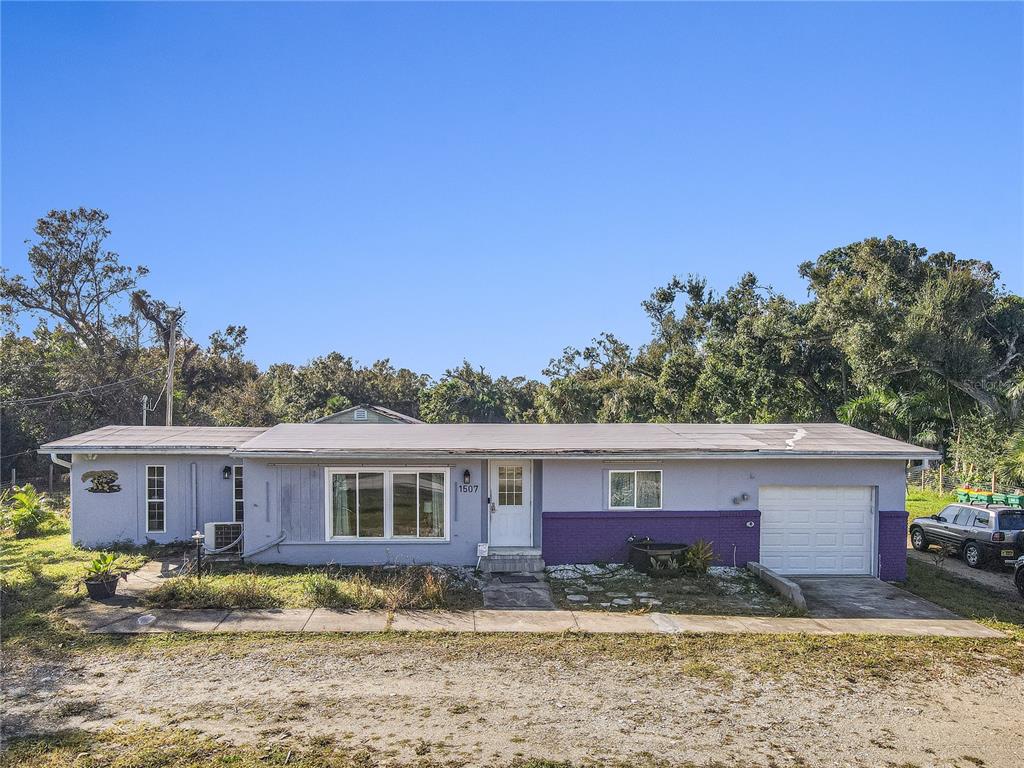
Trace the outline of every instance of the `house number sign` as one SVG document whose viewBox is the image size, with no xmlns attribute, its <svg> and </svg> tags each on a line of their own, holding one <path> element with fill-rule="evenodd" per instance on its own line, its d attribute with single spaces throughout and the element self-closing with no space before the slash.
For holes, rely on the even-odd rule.
<svg viewBox="0 0 1024 768">
<path fill-rule="evenodd" d="M 478 492 L 479 488 L 479 484 L 458 484 L 457 486 L 459 493 L 474 493 Z"/>
</svg>

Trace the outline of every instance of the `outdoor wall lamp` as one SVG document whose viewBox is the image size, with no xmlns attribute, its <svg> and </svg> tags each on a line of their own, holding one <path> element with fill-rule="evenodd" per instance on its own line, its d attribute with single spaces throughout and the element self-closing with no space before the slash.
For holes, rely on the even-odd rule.
<svg viewBox="0 0 1024 768">
<path fill-rule="evenodd" d="M 463 478 L 463 483 L 467 485 L 471 483 L 471 474 L 468 468 L 464 471 Z"/>
<path fill-rule="evenodd" d="M 222 471 L 223 478 L 226 480 L 230 479 L 232 474 L 232 470 L 231 466 L 225 465 Z"/>
</svg>

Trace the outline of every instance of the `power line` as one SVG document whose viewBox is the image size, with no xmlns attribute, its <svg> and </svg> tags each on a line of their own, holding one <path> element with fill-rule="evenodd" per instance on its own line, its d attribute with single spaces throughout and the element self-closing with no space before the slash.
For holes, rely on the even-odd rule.
<svg viewBox="0 0 1024 768">
<path fill-rule="evenodd" d="M 20 452 L 6 455 L 0 456 L 0 459 L 5 459 L 12 458 L 31 453 L 37 453 L 37 448 L 32 448 Z"/>
<path fill-rule="evenodd" d="M 164 370 L 162 366 L 122 380 L 72 391 L 59 392 L 49 395 L 2 402 L 0 406 L 7 407 L 12 405 L 39 404 L 45 404 L 69 397 L 77 397 L 91 394 L 107 389 L 124 385 Z"/>
</svg>

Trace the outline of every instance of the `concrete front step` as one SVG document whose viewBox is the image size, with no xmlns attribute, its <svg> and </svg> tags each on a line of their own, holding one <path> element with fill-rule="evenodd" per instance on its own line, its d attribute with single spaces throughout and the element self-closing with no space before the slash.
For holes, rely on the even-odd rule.
<svg viewBox="0 0 1024 768">
<path fill-rule="evenodd" d="M 545 565 L 539 549 L 525 548 L 492 548 L 487 556 L 481 559 L 480 566 L 481 572 L 489 574 L 496 573 L 540 573 L 544 571 Z"/>
</svg>

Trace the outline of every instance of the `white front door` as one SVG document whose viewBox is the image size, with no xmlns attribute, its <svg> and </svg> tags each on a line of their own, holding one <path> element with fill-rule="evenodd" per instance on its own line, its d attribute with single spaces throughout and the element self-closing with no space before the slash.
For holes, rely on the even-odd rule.
<svg viewBox="0 0 1024 768">
<path fill-rule="evenodd" d="M 492 461 L 490 465 L 489 500 L 489 532 L 488 543 L 492 546 L 512 546 L 531 547 L 533 543 L 532 536 L 532 482 L 530 461 Z"/>
<path fill-rule="evenodd" d="M 759 507 L 761 514 L 760 563 L 782 574 L 794 575 L 805 574 L 873 574 L 874 514 L 873 489 L 869 487 L 819 486 L 762 486 L 759 490 Z"/>
</svg>

